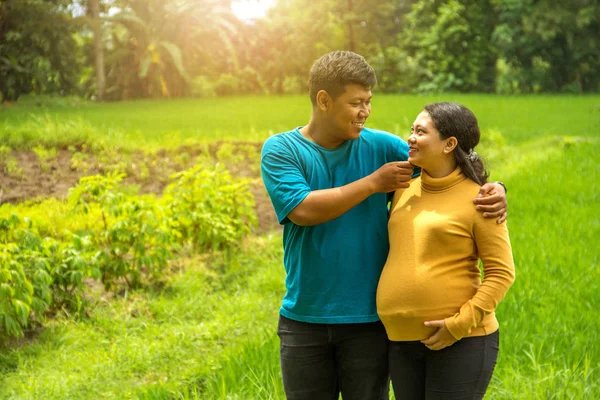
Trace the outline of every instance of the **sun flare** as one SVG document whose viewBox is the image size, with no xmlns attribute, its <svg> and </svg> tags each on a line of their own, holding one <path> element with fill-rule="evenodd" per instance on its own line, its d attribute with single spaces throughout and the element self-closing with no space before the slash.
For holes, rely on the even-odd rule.
<svg viewBox="0 0 600 400">
<path fill-rule="evenodd" d="M 273 6 L 275 2 L 274 0 L 243 0 L 241 1 L 234 1 L 231 3 L 232 11 L 240 20 L 253 20 L 265 17 L 267 10 Z"/>
</svg>

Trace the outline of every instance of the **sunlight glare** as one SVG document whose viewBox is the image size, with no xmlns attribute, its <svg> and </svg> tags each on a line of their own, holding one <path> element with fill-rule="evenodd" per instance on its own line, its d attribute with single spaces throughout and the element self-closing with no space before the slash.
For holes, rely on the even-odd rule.
<svg viewBox="0 0 600 400">
<path fill-rule="evenodd" d="M 233 13 L 241 20 L 252 20 L 265 17 L 268 9 L 274 5 L 275 1 L 273 0 L 243 0 L 241 1 L 232 1 L 231 5 Z"/>
</svg>

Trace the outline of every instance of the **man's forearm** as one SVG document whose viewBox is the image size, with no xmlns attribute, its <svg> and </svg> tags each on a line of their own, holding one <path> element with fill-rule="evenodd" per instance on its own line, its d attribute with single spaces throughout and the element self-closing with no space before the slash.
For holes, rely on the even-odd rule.
<svg viewBox="0 0 600 400">
<path fill-rule="evenodd" d="M 330 221 L 342 215 L 367 198 L 376 192 L 374 186 L 369 179 L 369 177 L 367 177 L 337 188 L 318 190 L 313 191 L 287 216 L 291 221 L 300 226 L 308 226 L 320 224 Z"/>
<path fill-rule="evenodd" d="M 399 188 L 407 188 L 413 172 L 413 167 L 407 162 L 389 162 L 368 176 L 343 186 L 336 188 L 312 191 L 296 208 L 289 213 L 288 218 L 297 225 L 304 226 L 316 225 L 330 221 L 342 215 L 374 193 L 384 193 L 393 191 Z"/>
</svg>

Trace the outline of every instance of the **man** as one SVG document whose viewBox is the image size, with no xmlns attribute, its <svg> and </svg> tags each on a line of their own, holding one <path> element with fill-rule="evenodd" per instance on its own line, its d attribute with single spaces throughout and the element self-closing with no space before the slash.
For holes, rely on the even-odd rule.
<svg viewBox="0 0 600 400">
<path fill-rule="evenodd" d="M 325 55 L 315 62 L 308 77 L 312 110 L 309 125 L 270 137 L 264 144 L 261 161 L 262 176 L 280 223 L 284 225 L 283 241 L 287 291 L 281 308 L 278 332 L 281 341 L 280 353 L 284 387 L 288 399 L 337 400 L 340 392 L 345 400 L 388 399 L 388 341 L 384 328 L 377 315 L 375 302 L 378 280 L 388 252 L 387 216 L 388 193 L 400 188 L 406 188 L 414 172 L 408 161 L 408 145 L 396 136 L 364 127 L 371 110 L 371 89 L 377 84 L 374 70 L 360 55 L 351 52 L 337 51 Z M 506 204 L 504 190 L 500 184 L 488 184 L 482 187 L 481 198 L 475 199 L 485 216 L 505 218 Z"/>
</svg>

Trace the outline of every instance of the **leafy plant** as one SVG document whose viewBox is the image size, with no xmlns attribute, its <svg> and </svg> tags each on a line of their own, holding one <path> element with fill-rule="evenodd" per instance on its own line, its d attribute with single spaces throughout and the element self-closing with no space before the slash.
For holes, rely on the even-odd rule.
<svg viewBox="0 0 600 400">
<path fill-rule="evenodd" d="M 251 227 L 255 225 L 257 220 L 254 211 L 254 200 L 249 188 L 249 181 L 243 179 L 235 180 L 224 167 L 219 164 L 212 167 L 200 164 L 188 170 L 173 175 L 174 182 L 166 188 L 164 200 L 168 209 L 170 222 L 174 230 L 178 231 L 182 239 L 198 250 L 218 249 L 231 248 L 237 246 L 245 235 L 250 233 Z"/>
<path fill-rule="evenodd" d="M 0 218 L 0 331 L 10 336 L 22 336 L 25 328 L 29 326 L 32 320 L 42 321 L 51 301 L 50 285 L 52 280 L 47 271 L 47 260 L 42 253 L 41 238 L 31 229 L 31 221 L 22 220 L 14 214 L 7 218 Z"/>
<path fill-rule="evenodd" d="M 51 159 L 56 158 L 56 148 L 47 148 L 41 145 L 38 145 L 33 148 L 34 153 L 36 154 L 39 160 L 41 165 L 41 169 L 44 171 L 48 171 L 49 167 L 48 163 Z"/>
<path fill-rule="evenodd" d="M 62 243 L 51 238 L 46 238 L 43 243 L 43 251 L 48 261 L 45 266 L 47 271 L 52 278 L 51 290 L 52 294 L 52 303 L 53 307 L 62 309 L 64 311 L 74 311 L 78 314 L 84 311 L 84 296 L 85 286 L 84 279 L 89 277 L 100 278 L 100 273 L 93 260 L 93 247 L 89 238 L 73 234 L 72 243 Z"/>
<path fill-rule="evenodd" d="M 70 191 L 69 201 L 75 212 L 89 213 L 93 209 L 98 208 L 101 215 L 101 225 L 90 229 L 79 237 L 79 241 L 90 240 L 97 251 L 92 259 L 107 290 L 123 279 L 129 287 L 140 287 L 144 278 L 153 279 L 159 278 L 165 268 L 175 246 L 174 235 L 169 229 L 162 208 L 156 203 L 134 198 L 129 198 L 117 190 L 118 183 L 123 179 L 124 174 L 116 172 L 103 176 L 83 177 L 78 185 Z"/>
</svg>

